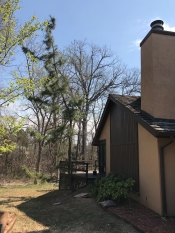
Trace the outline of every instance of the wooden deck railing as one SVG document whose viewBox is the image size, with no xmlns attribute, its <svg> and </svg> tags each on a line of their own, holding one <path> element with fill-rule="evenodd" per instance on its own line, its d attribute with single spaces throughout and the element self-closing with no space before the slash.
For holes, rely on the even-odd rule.
<svg viewBox="0 0 175 233">
<path fill-rule="evenodd" d="M 88 171 L 91 170 L 97 170 L 97 160 L 95 161 L 89 160 L 91 161 L 84 161 L 81 160 L 77 161 L 71 161 L 71 163 L 70 163 L 67 161 L 60 161 L 59 170 L 60 168 L 60 184 L 62 184 L 62 180 L 67 178 L 65 178 L 66 174 L 68 176 L 69 170 L 70 172 L 72 182 L 79 179 L 80 180 L 84 180 L 84 181 L 87 186 L 88 182 Z M 80 177 L 77 176 L 79 174 L 81 174 L 84 173 L 84 175 Z M 76 177 L 75 175 L 76 174 Z M 66 184 L 66 181 L 65 182 Z"/>
<path fill-rule="evenodd" d="M 92 170 L 97 170 L 98 168 L 98 160 L 83 160 L 85 161 L 79 160 L 75 160 L 77 161 L 71 161 L 74 163 L 80 163 L 81 164 L 88 163 L 88 169 L 94 171 Z"/>
</svg>

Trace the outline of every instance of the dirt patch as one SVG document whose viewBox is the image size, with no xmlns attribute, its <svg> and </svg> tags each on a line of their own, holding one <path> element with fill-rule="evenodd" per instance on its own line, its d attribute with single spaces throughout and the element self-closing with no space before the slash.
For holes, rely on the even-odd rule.
<svg viewBox="0 0 175 233">
<path fill-rule="evenodd" d="M 0 186 L 0 211 L 10 211 L 17 214 L 17 220 L 12 231 L 14 233 L 30 232 L 31 233 L 39 232 L 52 233 L 60 232 L 65 233 L 89 233 L 91 232 L 96 233 L 100 232 L 105 233 L 122 233 L 126 232 L 133 233 L 137 232 L 132 226 L 116 218 L 105 211 L 97 204 L 93 198 L 74 198 L 74 195 L 83 192 L 87 192 L 87 190 L 81 190 L 73 193 L 70 191 L 61 191 L 53 189 L 53 186 L 49 184 L 37 186 L 33 185 L 23 186 Z M 54 205 L 54 203 L 61 203 L 58 205 Z"/>
</svg>

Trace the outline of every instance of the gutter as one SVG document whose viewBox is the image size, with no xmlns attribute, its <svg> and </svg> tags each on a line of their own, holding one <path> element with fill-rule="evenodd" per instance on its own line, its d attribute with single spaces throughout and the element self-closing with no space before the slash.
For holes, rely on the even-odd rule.
<svg viewBox="0 0 175 233">
<path fill-rule="evenodd" d="M 167 214 L 167 208 L 166 193 L 166 189 L 165 172 L 164 155 L 164 149 L 168 146 L 174 142 L 174 137 L 172 136 L 170 137 L 168 142 L 161 146 L 160 147 L 160 169 L 161 181 L 161 185 L 162 201 L 162 210 L 163 216 L 166 216 Z"/>
</svg>

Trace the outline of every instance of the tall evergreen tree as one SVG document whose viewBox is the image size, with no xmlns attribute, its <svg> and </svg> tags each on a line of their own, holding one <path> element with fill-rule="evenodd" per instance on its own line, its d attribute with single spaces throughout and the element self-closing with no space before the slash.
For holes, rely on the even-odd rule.
<svg viewBox="0 0 175 233">
<path fill-rule="evenodd" d="M 61 136 L 65 135 L 64 136 L 68 141 L 68 159 L 71 163 L 72 145 L 72 140 L 74 133 L 74 122 L 79 120 L 80 114 L 80 106 L 82 105 L 83 101 L 80 96 L 76 96 L 73 89 L 70 89 L 69 83 L 69 79 L 64 75 L 60 74 L 60 68 L 64 63 L 64 59 L 60 55 L 57 47 L 54 43 L 54 39 L 52 33 L 55 28 L 55 19 L 51 16 L 46 29 L 45 38 L 43 42 L 45 46 L 45 52 L 42 56 L 38 57 L 31 51 L 25 47 L 22 48 L 24 53 L 32 55 L 40 61 L 42 61 L 47 72 L 48 76 L 45 81 L 44 87 L 41 91 L 41 96 L 45 97 L 43 102 L 43 98 L 37 98 L 30 95 L 29 100 L 43 103 L 43 105 L 47 106 L 53 114 L 53 127 L 50 133 L 50 141 L 57 143 Z M 59 117 L 59 122 L 57 121 Z"/>
</svg>

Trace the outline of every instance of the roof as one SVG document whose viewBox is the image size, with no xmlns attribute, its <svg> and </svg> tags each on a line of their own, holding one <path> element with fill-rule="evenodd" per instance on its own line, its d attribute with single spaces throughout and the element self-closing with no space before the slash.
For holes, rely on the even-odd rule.
<svg viewBox="0 0 175 233">
<path fill-rule="evenodd" d="M 127 96 L 112 94 L 109 95 L 109 96 L 105 107 L 100 121 L 92 144 L 97 146 L 99 136 L 100 136 L 102 130 L 108 115 L 110 111 L 111 103 L 113 103 L 122 107 L 130 114 L 134 117 L 137 122 L 141 125 L 155 137 L 166 137 L 175 136 L 175 120 L 170 119 L 166 120 L 168 119 L 155 118 L 142 110 L 141 109 L 141 97 L 139 96 Z"/>
</svg>

